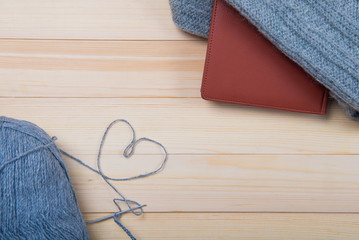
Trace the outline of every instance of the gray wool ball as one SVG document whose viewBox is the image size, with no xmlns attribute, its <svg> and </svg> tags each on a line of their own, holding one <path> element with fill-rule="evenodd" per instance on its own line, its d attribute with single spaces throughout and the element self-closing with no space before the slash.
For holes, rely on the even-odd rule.
<svg viewBox="0 0 359 240">
<path fill-rule="evenodd" d="M 80 240 L 89 239 L 85 223 L 81 214 L 72 184 L 71 184 L 67 170 L 58 148 L 50 137 L 41 129 L 37 126 L 29 122 L 12 119 L 4 117 L 0 117 L 0 239 L 5 240 L 9 239 L 14 240 L 21 239 L 38 240 L 43 239 L 60 240 Z"/>
</svg>

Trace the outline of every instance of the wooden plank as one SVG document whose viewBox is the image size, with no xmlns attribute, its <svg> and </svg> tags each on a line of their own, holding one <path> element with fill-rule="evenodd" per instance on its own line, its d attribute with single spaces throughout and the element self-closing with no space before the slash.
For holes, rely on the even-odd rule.
<svg viewBox="0 0 359 240">
<path fill-rule="evenodd" d="M 193 98 L 165 98 L 161 99 L 149 98 L 83 98 L 53 98 L 49 99 L 41 98 L 1 98 L 0 103 L 1 113 L 8 116 L 27 120 L 36 123 L 48 131 L 50 135 L 56 135 L 59 139 L 58 143 L 68 151 L 78 154 L 90 154 L 96 152 L 105 127 L 113 120 L 119 118 L 124 118 L 129 120 L 137 130 L 138 136 L 144 136 L 158 140 L 166 146 L 171 154 L 274 154 L 359 154 L 359 133 L 358 122 L 352 121 L 336 106 L 330 109 L 328 116 L 323 116 L 295 113 L 227 104 L 220 104 Z M 127 128 L 122 127 L 110 134 L 114 137 L 107 142 L 108 149 L 106 153 L 118 153 L 119 147 L 129 141 L 129 132 Z M 159 149 L 149 144 L 145 144 L 138 149 L 138 153 L 159 153 Z"/>
<path fill-rule="evenodd" d="M 192 39 L 195 38 L 177 29 L 172 21 L 169 4 L 167 0 L 154 0 L 150 1 L 144 0 L 129 1 L 125 0 L 106 0 L 102 1 L 90 0 L 78 0 L 74 1 L 68 0 L 57 1 L 43 0 L 34 0 L 30 2 L 25 0 L 19 0 L 15 1 L 2 1 L 0 4 L 0 38 L 25 38 L 48 39 L 130 39 L 150 40 L 157 39 L 163 40 L 186 39 Z"/>
<path fill-rule="evenodd" d="M 122 221 L 132 232 L 138 239 L 174 240 L 178 239 L 197 240 L 201 239 L 212 240 L 220 240 L 218 239 L 233 240 L 243 239 L 250 240 L 315 240 L 335 240 L 339 239 L 352 240 L 357 240 L 359 233 L 359 214 L 302 214 L 280 213 L 170 213 L 166 214 L 154 213 L 147 213 L 142 216 L 138 217 L 131 215 L 124 215 Z M 93 239 L 101 240 L 126 239 L 126 235 L 123 232 L 111 219 L 104 222 L 92 225 L 89 225 L 88 229 Z M 90 220 L 103 216 L 103 214 L 85 214 L 85 218 Z"/>
<path fill-rule="evenodd" d="M 206 41 L 90 41 L 6 40 L 0 40 L 0 97 L 200 97 L 200 88 L 206 48 Z"/>
<path fill-rule="evenodd" d="M 148 212 L 200 211 L 213 212 L 223 211 L 232 212 L 359 212 L 359 174 L 357 170 L 359 166 L 359 155 L 299 155 L 295 156 L 287 155 L 171 155 L 164 171 L 148 178 L 131 181 L 114 183 L 128 198 L 149 205 L 144 209 Z M 72 181 L 79 199 L 82 210 L 86 212 L 102 212 L 117 211 L 112 201 L 117 195 L 105 184 L 102 178 L 70 159 L 66 159 Z M 110 155 L 104 157 L 102 168 L 109 176 L 118 177 L 128 177 L 148 172 L 156 167 L 161 160 L 160 156 L 137 156 L 132 159 L 124 159 L 119 156 Z M 86 155 L 80 157 L 88 164 L 95 166 L 96 155 Z"/>
</svg>

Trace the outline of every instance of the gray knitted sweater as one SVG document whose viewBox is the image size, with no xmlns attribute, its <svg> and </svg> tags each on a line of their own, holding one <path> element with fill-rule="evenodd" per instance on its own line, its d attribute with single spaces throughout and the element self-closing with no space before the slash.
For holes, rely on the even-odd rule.
<svg viewBox="0 0 359 240">
<path fill-rule="evenodd" d="M 319 82 L 325 86 L 331 91 L 331 95 L 343 106 L 351 117 L 359 120 L 359 0 L 225 0 L 244 15 L 270 40 L 289 57 L 301 66 Z M 213 0 L 170 0 L 170 5 L 172 10 L 174 22 L 182 29 L 193 34 L 204 37 L 208 36 L 212 10 Z"/>
</svg>

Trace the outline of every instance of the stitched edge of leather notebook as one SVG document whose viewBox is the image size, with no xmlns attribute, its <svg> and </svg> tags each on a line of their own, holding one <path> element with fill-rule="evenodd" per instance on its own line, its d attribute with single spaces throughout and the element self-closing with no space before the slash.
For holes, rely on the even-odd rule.
<svg viewBox="0 0 359 240">
<path fill-rule="evenodd" d="M 322 101 L 320 106 L 322 107 L 318 111 L 312 110 L 308 110 L 288 107 L 274 106 L 266 104 L 261 104 L 248 102 L 244 102 L 240 100 L 226 99 L 219 98 L 207 96 L 207 90 L 208 70 L 211 60 L 212 46 L 216 28 L 215 26 L 216 24 L 215 18 L 216 19 L 218 4 L 218 0 L 215 0 L 214 3 L 212 16 L 211 23 L 210 34 L 209 34 L 207 50 L 203 77 L 201 91 L 201 95 L 203 99 L 228 103 L 240 104 L 243 105 L 260 107 L 276 109 L 283 110 L 298 112 L 302 113 L 317 114 L 324 115 L 326 112 L 327 108 L 326 108 L 328 100 L 328 94 L 329 94 L 327 89 L 323 92 Z"/>
</svg>

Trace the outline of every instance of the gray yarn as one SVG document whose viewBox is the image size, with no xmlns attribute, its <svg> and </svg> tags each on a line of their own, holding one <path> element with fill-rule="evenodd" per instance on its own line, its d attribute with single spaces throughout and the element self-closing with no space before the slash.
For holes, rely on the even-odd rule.
<svg viewBox="0 0 359 240">
<path fill-rule="evenodd" d="M 147 205 L 142 205 L 135 201 L 127 199 L 114 185 L 109 182 L 109 180 L 116 181 L 127 181 L 147 177 L 157 173 L 163 169 L 166 163 L 168 158 L 168 154 L 166 148 L 160 143 L 154 140 L 145 137 L 136 139 L 136 135 L 134 129 L 130 123 L 126 120 L 122 119 L 117 119 L 110 123 L 103 135 L 99 149 L 97 159 L 97 170 L 84 163 L 83 161 L 77 158 L 62 150 L 60 150 L 63 154 L 67 156 L 96 173 L 100 175 L 109 186 L 118 194 L 119 198 L 112 199 L 115 205 L 116 205 L 119 211 L 113 214 L 92 221 L 87 223 L 88 224 L 96 223 L 110 218 L 113 218 L 116 224 L 121 227 L 124 231 L 132 240 L 136 240 L 132 233 L 119 221 L 120 216 L 126 212 L 130 212 L 138 216 L 143 214 L 143 208 Z M 150 172 L 130 177 L 124 178 L 116 178 L 107 176 L 102 170 L 101 165 L 102 150 L 109 132 L 114 125 L 119 122 L 123 122 L 130 127 L 132 135 L 132 139 L 123 152 L 123 156 L 126 158 L 130 158 L 134 154 L 137 144 L 141 142 L 146 141 L 151 142 L 157 145 L 162 149 L 164 153 L 164 157 L 160 165 L 154 170 Z M 127 205 L 128 209 L 123 211 L 118 202 L 123 202 Z"/>
<path fill-rule="evenodd" d="M 8 118 L 0 117 L 0 211 L 0 240 L 24 239 L 33 240 L 37 239 L 66 240 L 89 239 L 84 221 L 81 215 L 73 188 L 70 181 L 61 153 L 67 156 L 100 175 L 104 180 L 120 197 L 113 200 L 119 211 L 113 214 L 92 221 L 87 224 L 94 223 L 113 218 L 116 224 L 121 227 L 132 240 L 136 240 L 132 233 L 119 221 L 121 215 L 127 212 L 131 212 L 136 215 L 141 215 L 145 206 L 127 198 L 113 185 L 108 181 L 126 181 L 146 177 L 156 173 L 162 170 L 168 158 L 167 151 L 163 145 L 156 141 L 146 138 L 136 139 L 135 132 L 131 124 L 125 120 L 119 119 L 112 122 L 107 128 L 103 136 L 98 153 L 97 164 L 97 170 L 89 166 L 79 159 L 62 150 L 58 149 L 55 144 L 56 137 L 50 138 L 42 129 L 31 123 Z M 129 159 L 134 153 L 136 145 L 140 142 L 145 141 L 153 142 L 162 148 L 165 154 L 162 162 L 158 168 L 148 173 L 126 178 L 112 178 L 103 173 L 101 166 L 102 151 L 108 132 L 117 122 L 125 122 L 132 130 L 132 141 L 125 149 L 123 155 Z M 119 202 L 125 202 L 129 210 L 121 210 Z"/>
<path fill-rule="evenodd" d="M 69 176 L 60 153 L 54 142 L 44 131 L 35 125 L 28 122 L 0 117 L 0 240 L 41 240 L 45 239 L 54 240 L 84 240 L 89 239 L 85 223 L 80 212 L 74 191 L 70 181 Z"/>
<path fill-rule="evenodd" d="M 301 66 L 319 82 L 329 89 L 333 97 L 339 101 L 351 117 L 359 120 L 359 0 L 254 0 L 225 0 L 245 16 L 270 40 L 289 57 Z M 213 0 L 170 0 L 170 5 L 172 10 L 174 22 L 182 29 L 193 34 L 204 37 L 208 37 Z"/>
</svg>

